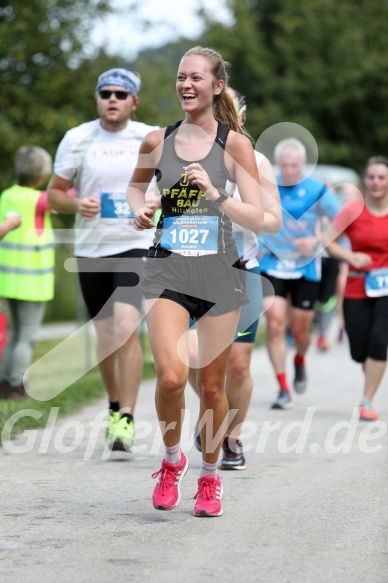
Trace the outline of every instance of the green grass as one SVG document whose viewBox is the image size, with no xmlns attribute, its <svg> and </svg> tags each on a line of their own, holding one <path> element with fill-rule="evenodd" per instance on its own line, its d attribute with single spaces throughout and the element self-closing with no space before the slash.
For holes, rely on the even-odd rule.
<svg viewBox="0 0 388 583">
<path fill-rule="evenodd" d="M 20 400 L 4 401 L 0 401 L 0 423 L 1 441 L 8 438 L 13 435 L 26 429 L 38 428 L 46 425 L 50 412 L 53 407 L 59 407 L 59 415 L 66 415 L 76 411 L 86 404 L 90 403 L 103 396 L 104 391 L 98 370 L 93 370 L 53 399 L 42 401 L 29 398 Z M 14 415 L 18 413 L 30 409 L 41 415 L 37 419 L 26 413 L 17 420 L 15 424 L 12 423 L 12 431 L 11 435 L 7 428 L 6 423 Z"/>
<path fill-rule="evenodd" d="M 35 348 L 33 361 L 34 365 L 31 370 L 29 381 L 33 394 L 38 398 L 30 398 L 19 400 L 0 400 L 0 442 L 10 437 L 7 428 L 3 431 L 8 420 L 15 414 L 30 409 L 42 415 L 37 418 L 24 414 L 17 420 L 12 429 L 12 435 L 27 429 L 45 427 L 52 408 L 59 407 L 58 416 L 68 415 L 103 397 L 105 393 L 98 368 L 95 361 L 95 346 L 93 338 L 86 341 L 84 336 L 80 335 L 63 340 L 51 340 L 39 342 Z M 152 356 L 147 334 L 143 332 L 141 339 L 144 355 L 143 379 L 153 378 L 155 373 Z M 255 347 L 262 346 L 265 342 L 265 327 L 260 324 L 256 336 Z M 50 398 L 54 391 L 59 391 L 57 395 Z M 66 390 L 59 390 L 64 386 Z"/>
<path fill-rule="evenodd" d="M 52 340 L 39 342 L 35 348 L 29 383 L 32 393 L 36 398 L 28 398 L 20 400 L 0 400 L 0 442 L 10 437 L 6 424 L 11 417 L 20 412 L 30 409 L 35 411 L 34 415 L 40 415 L 37 419 L 28 414 L 21 415 L 12 428 L 12 435 L 27 429 L 45 427 L 52 408 L 59 407 L 58 416 L 68 415 L 93 402 L 103 397 L 105 393 L 98 367 L 95 362 L 95 347 L 93 341 L 88 348 L 89 354 L 85 354 L 85 339 L 81 337 L 76 337 L 63 340 Z M 154 374 L 154 368 L 148 338 L 145 334 L 142 340 L 145 355 L 142 379 L 152 378 Z M 59 391 L 57 395 L 50 398 L 53 392 Z M 70 382 L 75 378 L 75 382 Z"/>
</svg>

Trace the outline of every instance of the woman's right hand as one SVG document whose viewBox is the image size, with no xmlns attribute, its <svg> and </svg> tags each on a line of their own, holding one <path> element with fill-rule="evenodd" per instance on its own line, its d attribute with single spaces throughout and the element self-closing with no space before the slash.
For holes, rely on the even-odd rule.
<svg viewBox="0 0 388 583">
<path fill-rule="evenodd" d="M 154 222 L 151 220 L 154 214 L 153 210 L 147 207 L 142 207 L 137 210 L 134 217 L 134 225 L 136 230 L 142 230 L 154 228 L 155 226 Z"/>
<path fill-rule="evenodd" d="M 370 256 L 365 253 L 359 252 L 352 252 L 350 258 L 349 258 L 351 265 L 361 270 L 365 268 L 370 266 L 372 264 L 372 260 Z"/>
</svg>

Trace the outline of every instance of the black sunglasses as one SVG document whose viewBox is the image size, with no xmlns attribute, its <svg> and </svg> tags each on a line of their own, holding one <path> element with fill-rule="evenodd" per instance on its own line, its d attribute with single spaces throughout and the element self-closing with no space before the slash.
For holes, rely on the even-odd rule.
<svg viewBox="0 0 388 583">
<path fill-rule="evenodd" d="M 120 100 L 126 100 L 127 98 L 130 93 L 125 91 L 117 90 L 111 91 L 113 90 L 99 90 L 99 95 L 101 99 L 105 100 L 110 98 L 113 93 L 117 99 Z"/>
</svg>

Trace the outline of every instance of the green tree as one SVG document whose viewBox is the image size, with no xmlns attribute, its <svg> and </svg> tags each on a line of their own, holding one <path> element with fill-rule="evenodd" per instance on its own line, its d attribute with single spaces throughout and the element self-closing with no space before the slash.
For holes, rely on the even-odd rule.
<svg viewBox="0 0 388 583">
<path fill-rule="evenodd" d="M 66 130 L 95 115 L 93 95 L 97 75 L 110 66 L 117 66 L 118 58 L 114 59 L 101 52 L 97 55 L 90 55 L 89 33 L 93 19 L 109 11 L 109 1 L 103 0 L 8 0 L 0 9 L 0 131 L 2 138 L 0 145 L 0 154 L 2 162 L 2 172 L 0 178 L 0 191 L 13 182 L 13 157 L 17 148 L 26 144 L 36 144 L 44 147 L 54 154 L 58 143 Z"/>
<path fill-rule="evenodd" d="M 228 5 L 234 17 L 234 24 L 229 27 L 210 21 L 202 41 L 220 51 L 232 64 L 232 84 L 247 97 L 249 112 L 247 126 L 255 139 L 271 124 L 288 121 L 304 125 L 314 136 L 318 143 L 321 162 L 343 164 L 360 169 L 369 155 L 386 153 L 388 145 L 388 113 L 385 106 L 388 94 L 388 36 L 386 32 L 386 23 L 388 19 L 388 4 L 386 0 L 298 0 L 229 0 Z"/>
<path fill-rule="evenodd" d="M 102 50 L 93 55 L 88 38 L 93 19 L 108 12 L 110 2 L 103 0 L 9 0 L 0 7 L 0 131 L 2 138 L 0 145 L 1 168 L 0 181 L 0 192 L 14 182 L 13 160 L 15 151 L 22 145 L 35 144 L 45 148 L 54 156 L 59 142 L 68 129 L 95 117 L 94 90 L 98 74 L 111 67 L 124 65 L 123 59 L 106 55 Z M 59 246 L 56 255 L 56 283 L 55 298 L 47 307 L 46 320 L 59 320 L 75 318 L 77 289 L 75 276 L 64 269 L 64 261 L 72 252 L 71 247 Z M 65 215 L 54 215 L 53 219 L 55 228 L 62 228 L 73 222 L 73 217 Z"/>
</svg>

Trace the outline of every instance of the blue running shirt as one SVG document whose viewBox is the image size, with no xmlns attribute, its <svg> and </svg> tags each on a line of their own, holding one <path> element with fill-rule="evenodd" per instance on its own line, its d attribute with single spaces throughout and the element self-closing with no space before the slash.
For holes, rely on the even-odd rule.
<svg viewBox="0 0 388 583">
<path fill-rule="evenodd" d="M 340 206 L 334 194 L 328 190 L 324 183 L 312 178 L 307 178 L 295 186 L 284 186 L 280 184 L 280 177 L 278 177 L 279 190 L 282 207 L 282 228 L 275 234 L 260 234 L 259 239 L 263 246 L 263 254 L 260 264 L 261 272 L 283 279 L 297 279 L 302 277 L 310 281 L 319 281 L 321 277 L 321 256 L 322 248 L 318 249 L 311 255 L 307 256 L 302 254 L 294 243 L 295 239 L 301 237 L 313 237 L 318 235 L 320 231 L 320 217 L 327 216 L 330 220 L 339 212 Z"/>
</svg>

